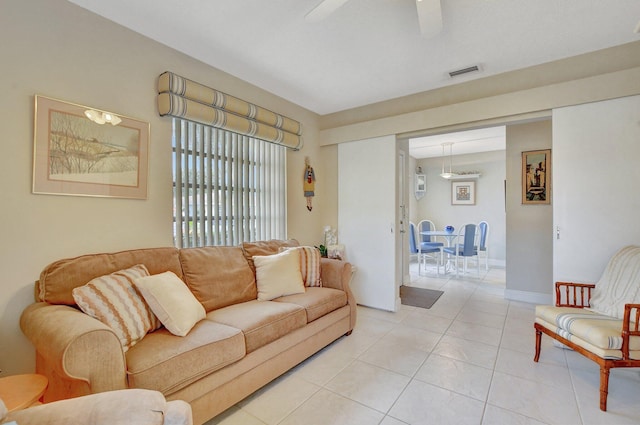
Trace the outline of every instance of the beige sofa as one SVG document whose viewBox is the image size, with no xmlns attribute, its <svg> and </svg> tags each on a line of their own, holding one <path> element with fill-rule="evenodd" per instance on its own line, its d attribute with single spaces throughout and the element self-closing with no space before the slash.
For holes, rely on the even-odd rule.
<svg viewBox="0 0 640 425">
<path fill-rule="evenodd" d="M 253 256 L 276 254 L 284 247 L 298 245 L 295 241 L 274 241 L 245 243 L 239 247 L 173 248 L 154 248 L 83 256 L 54 262 L 43 270 L 36 285 L 36 303 L 26 308 L 21 317 L 21 328 L 36 348 L 36 371 L 47 376 L 50 382 L 44 402 L 127 388 L 142 388 L 160 391 L 169 400 L 184 400 L 192 405 L 194 424 L 204 423 L 340 337 L 351 333 L 356 321 L 356 304 L 348 285 L 352 271 L 349 263 L 325 258 L 321 260 L 322 287 L 307 287 L 305 292 L 268 301 L 258 301 Z M 72 290 L 94 279 L 142 263 L 152 276 L 169 270 L 181 278 L 206 311 L 206 315 L 185 337 L 175 336 L 163 327 L 148 334 L 125 352 L 112 329 L 79 310 L 72 295 Z"/>
</svg>

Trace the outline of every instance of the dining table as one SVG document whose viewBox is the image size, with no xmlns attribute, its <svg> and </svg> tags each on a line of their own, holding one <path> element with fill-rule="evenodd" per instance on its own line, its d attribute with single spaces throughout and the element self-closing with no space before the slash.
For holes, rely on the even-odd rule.
<svg viewBox="0 0 640 425">
<path fill-rule="evenodd" d="M 447 243 L 447 247 L 450 247 L 453 241 L 458 235 L 458 234 L 453 231 L 450 232 L 445 230 L 440 231 L 436 230 L 432 231 L 421 231 L 420 234 L 421 235 L 433 237 L 443 237 L 446 239 Z"/>
<path fill-rule="evenodd" d="M 420 234 L 421 235 L 433 237 L 443 237 L 446 239 L 447 247 L 451 247 L 454 240 L 458 235 L 455 231 L 437 230 L 431 231 L 421 231 Z M 453 270 L 452 263 L 448 258 L 445 264 L 443 264 L 444 268 L 443 272 L 446 274 Z"/>
</svg>

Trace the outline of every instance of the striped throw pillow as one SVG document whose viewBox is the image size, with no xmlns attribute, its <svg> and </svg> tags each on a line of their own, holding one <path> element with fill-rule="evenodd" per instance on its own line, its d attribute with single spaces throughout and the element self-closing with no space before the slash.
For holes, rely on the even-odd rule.
<svg viewBox="0 0 640 425">
<path fill-rule="evenodd" d="M 310 246 L 298 246 L 300 247 L 287 248 L 287 250 L 299 250 L 300 256 L 300 269 L 305 287 L 321 287 L 322 283 L 320 273 L 320 263 L 321 255 L 318 248 Z"/>
<path fill-rule="evenodd" d="M 158 329 L 161 324 L 133 283 L 136 279 L 149 276 L 149 272 L 144 265 L 137 265 L 130 268 L 107 275 L 95 278 L 85 285 L 72 290 L 72 295 L 77 305 L 83 312 L 99 320 L 113 330 L 119 338 L 125 352 L 139 341 L 150 331 Z"/>
</svg>

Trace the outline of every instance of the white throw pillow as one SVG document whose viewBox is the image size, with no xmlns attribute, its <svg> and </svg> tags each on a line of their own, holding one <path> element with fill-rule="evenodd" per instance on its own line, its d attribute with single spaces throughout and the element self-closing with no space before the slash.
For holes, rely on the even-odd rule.
<svg viewBox="0 0 640 425">
<path fill-rule="evenodd" d="M 134 281 L 135 286 L 140 292 L 151 309 L 165 327 L 173 334 L 179 336 L 185 336 L 200 320 L 204 319 L 206 313 L 204 308 L 180 278 L 172 272 L 168 271 L 160 274 L 139 278 Z"/>
<path fill-rule="evenodd" d="M 271 300 L 282 296 L 300 293 L 304 293 L 305 289 L 300 268 L 300 255 L 298 250 L 288 250 L 278 254 L 267 256 L 254 256 L 253 258 L 256 269 L 256 278 L 258 294 L 257 300 Z"/>
<path fill-rule="evenodd" d="M 281 248 L 281 252 L 287 250 L 298 250 L 300 255 L 300 267 L 301 273 L 305 287 L 322 287 L 321 274 L 321 254 L 318 248 L 311 246 L 300 246 L 298 247 L 285 247 Z"/>
</svg>

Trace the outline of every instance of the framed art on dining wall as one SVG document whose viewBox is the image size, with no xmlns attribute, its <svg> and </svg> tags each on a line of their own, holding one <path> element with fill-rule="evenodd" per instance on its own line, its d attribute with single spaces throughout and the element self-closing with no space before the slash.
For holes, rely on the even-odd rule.
<svg viewBox="0 0 640 425">
<path fill-rule="evenodd" d="M 452 205 L 475 205 L 475 181 L 453 181 L 451 186 L 452 190 Z"/>
<path fill-rule="evenodd" d="M 551 196 L 550 176 L 551 166 L 551 149 L 530 151 L 522 152 L 522 204 L 550 204 Z"/>
<path fill-rule="evenodd" d="M 143 199 L 147 198 L 148 152 L 150 124 L 143 121 L 106 111 L 36 95 L 35 100 L 34 152 L 33 165 L 33 194 L 46 194 Z"/>
</svg>

